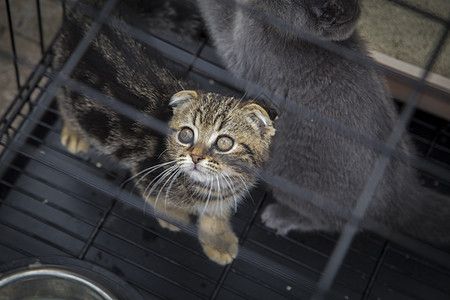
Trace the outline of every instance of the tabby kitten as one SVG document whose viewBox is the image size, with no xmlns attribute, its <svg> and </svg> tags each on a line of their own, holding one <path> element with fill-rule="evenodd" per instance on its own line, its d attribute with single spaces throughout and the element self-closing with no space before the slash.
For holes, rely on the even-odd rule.
<svg viewBox="0 0 450 300">
<path fill-rule="evenodd" d="M 121 25 L 111 26 L 104 25 L 101 29 L 70 76 L 87 86 L 97 89 L 105 95 L 118 100 L 148 115 L 167 122 L 170 129 L 168 135 L 164 136 L 147 127 L 137 120 L 131 119 L 87 96 L 65 89 L 58 96 L 58 102 L 64 123 L 61 136 L 62 143 L 73 153 L 86 152 L 91 145 L 102 153 L 113 157 L 130 170 L 143 198 L 151 204 L 158 215 L 169 217 L 182 224 L 189 222 L 191 214 L 198 215 L 198 237 L 206 255 L 212 260 L 220 264 L 229 264 L 238 253 L 238 239 L 232 230 L 229 220 L 231 213 L 257 180 L 254 170 L 261 167 L 268 158 L 271 139 L 275 132 L 267 110 L 252 101 L 245 101 L 209 92 L 185 89 L 193 84 L 175 79 L 172 75 L 177 69 L 148 46 L 131 38 L 122 32 Z M 56 47 L 56 68 L 60 68 L 65 62 L 88 29 L 92 20 L 75 8 L 65 12 L 61 36 Z M 177 232 L 178 227 L 158 218 L 159 225 Z"/>
</svg>

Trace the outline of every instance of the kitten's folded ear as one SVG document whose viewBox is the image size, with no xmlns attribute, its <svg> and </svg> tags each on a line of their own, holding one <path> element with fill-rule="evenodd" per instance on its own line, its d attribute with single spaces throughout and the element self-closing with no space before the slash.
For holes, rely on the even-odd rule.
<svg viewBox="0 0 450 300">
<path fill-rule="evenodd" d="M 198 96 L 197 92 L 192 90 L 186 90 L 178 92 L 172 96 L 169 102 L 169 105 L 175 108 L 188 102 L 192 100 L 197 98 Z"/>
<path fill-rule="evenodd" d="M 265 110 L 272 121 L 274 121 L 278 119 L 278 110 L 274 108 L 271 107 L 264 102 L 263 103 L 259 102 L 259 105 Z"/>
<path fill-rule="evenodd" d="M 251 103 L 244 106 L 244 110 L 248 119 L 251 123 L 253 127 L 254 126 L 260 131 L 262 135 L 268 134 L 272 137 L 275 133 L 275 129 L 273 126 L 273 120 L 269 114 L 269 112 L 263 107 L 255 103 Z"/>
</svg>

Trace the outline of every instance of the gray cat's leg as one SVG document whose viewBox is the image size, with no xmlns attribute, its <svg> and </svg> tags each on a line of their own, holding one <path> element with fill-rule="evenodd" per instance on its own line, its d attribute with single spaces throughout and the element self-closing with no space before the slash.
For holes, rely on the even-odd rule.
<svg viewBox="0 0 450 300">
<path fill-rule="evenodd" d="M 317 213 L 302 214 L 302 213 L 295 211 L 291 208 L 282 204 L 278 203 L 274 203 L 267 206 L 261 216 L 264 225 L 272 229 L 276 230 L 277 234 L 286 235 L 289 231 L 293 230 L 306 231 L 329 230 L 328 226 L 320 222 L 320 219 L 317 215 Z"/>
<path fill-rule="evenodd" d="M 275 229 L 278 234 L 285 235 L 292 229 L 298 229 L 299 225 L 298 222 L 301 216 L 299 215 L 287 207 L 283 205 L 278 203 L 274 203 L 267 206 L 261 216 L 264 225 L 272 229 Z"/>
</svg>

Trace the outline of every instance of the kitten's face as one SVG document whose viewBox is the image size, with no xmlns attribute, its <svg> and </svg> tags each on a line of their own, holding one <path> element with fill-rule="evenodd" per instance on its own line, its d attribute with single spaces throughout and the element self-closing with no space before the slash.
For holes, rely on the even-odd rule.
<svg viewBox="0 0 450 300">
<path fill-rule="evenodd" d="M 199 94 L 193 91 L 186 91 L 175 94 L 170 103 L 174 106 L 174 115 L 169 124 L 173 131 L 168 140 L 168 155 L 172 160 L 176 160 L 179 168 L 184 175 L 194 182 L 207 186 L 217 186 L 229 189 L 234 180 L 248 180 L 251 176 L 251 169 L 260 167 L 268 158 L 271 139 L 275 132 L 267 112 L 259 105 L 247 102 L 243 103 L 235 99 L 226 97 L 211 93 Z"/>
</svg>

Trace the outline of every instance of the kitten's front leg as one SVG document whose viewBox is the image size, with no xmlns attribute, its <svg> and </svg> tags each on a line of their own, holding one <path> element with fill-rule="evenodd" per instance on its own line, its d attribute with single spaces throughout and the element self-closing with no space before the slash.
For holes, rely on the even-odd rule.
<svg viewBox="0 0 450 300">
<path fill-rule="evenodd" d="M 207 214 L 202 214 L 198 220 L 198 234 L 200 242 L 206 255 L 212 260 L 219 264 L 224 265 L 231 263 L 238 253 L 238 239 L 232 230 L 229 220 L 229 213 L 219 216 L 214 216 Z"/>
<path fill-rule="evenodd" d="M 68 151 L 74 154 L 83 153 L 87 153 L 90 147 L 88 143 L 75 131 L 67 121 L 63 121 L 63 127 L 61 133 L 61 141 L 62 145 L 66 147 Z"/>
<path fill-rule="evenodd" d="M 170 219 L 175 220 L 175 221 L 184 225 L 188 224 L 190 220 L 190 218 L 189 214 L 182 211 L 170 210 L 170 212 L 169 213 L 165 212 L 163 214 L 168 216 Z M 161 227 L 168 229 L 175 232 L 181 231 L 179 227 L 173 224 L 159 218 L 157 218 L 157 220 Z"/>
<path fill-rule="evenodd" d="M 156 201 L 153 197 L 152 197 L 147 200 L 153 207 L 157 215 L 165 216 L 169 219 L 173 220 L 178 223 L 185 225 L 189 223 L 191 219 L 188 211 L 175 207 L 167 203 L 160 203 Z M 179 227 L 164 220 L 157 217 L 157 220 L 161 227 L 168 229 L 175 232 L 181 231 Z"/>
</svg>

